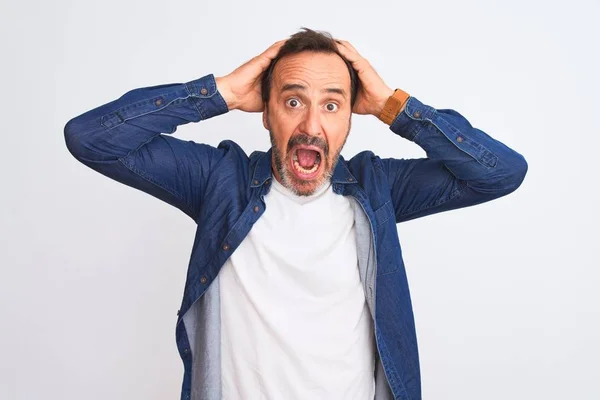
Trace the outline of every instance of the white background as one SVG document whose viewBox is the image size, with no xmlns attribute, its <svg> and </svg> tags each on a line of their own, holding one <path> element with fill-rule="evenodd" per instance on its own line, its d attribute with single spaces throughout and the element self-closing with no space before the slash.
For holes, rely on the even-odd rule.
<svg viewBox="0 0 600 400">
<path fill-rule="evenodd" d="M 114 99 L 133 88 L 192 80 L 207 74 L 224 75 L 280 39 L 289 36 L 303 26 L 329 31 L 336 37 L 348 40 L 371 62 L 390 86 L 402 88 L 428 105 L 458 110 L 473 124 L 526 156 L 530 169 L 523 185 L 515 193 L 490 203 L 418 219 L 398 226 L 413 298 L 420 349 L 424 399 L 600 399 L 600 366 L 599 265 L 597 251 L 598 123 L 600 8 L 598 1 L 393 1 L 339 2 L 123 1 L 1 1 L 0 17 L 1 215 L 0 290 L 0 398 L 8 400 L 37 399 L 177 399 L 183 370 L 175 345 L 175 324 L 195 229 L 194 222 L 181 212 L 141 192 L 112 181 L 77 162 L 67 151 L 62 130 L 68 119 Z M 175 136 L 216 145 L 225 138 L 236 140 L 248 152 L 270 146 L 258 114 L 231 113 L 203 123 L 181 126 Z M 357 116 L 343 155 L 347 158 L 367 148 L 382 156 L 423 157 L 420 147 L 392 134 L 375 117 Z"/>
</svg>

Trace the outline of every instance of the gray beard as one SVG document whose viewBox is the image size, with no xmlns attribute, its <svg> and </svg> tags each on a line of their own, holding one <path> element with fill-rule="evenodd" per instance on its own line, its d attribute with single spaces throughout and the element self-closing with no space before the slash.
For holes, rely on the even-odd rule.
<svg viewBox="0 0 600 400">
<path fill-rule="evenodd" d="M 305 185 L 309 185 L 310 183 L 297 180 L 293 178 L 288 168 L 288 164 L 284 161 L 284 157 L 279 146 L 277 144 L 271 130 L 269 130 L 270 139 L 272 147 L 272 153 L 273 159 L 277 172 L 281 178 L 283 185 L 294 193 L 299 196 L 310 196 L 325 183 L 330 181 L 336 166 L 339 160 L 339 156 L 346 142 L 350 129 L 347 133 L 343 143 L 333 157 L 329 157 L 329 151 L 323 155 L 325 159 L 320 162 L 325 162 L 323 168 L 325 168 L 325 172 L 318 183 L 313 190 L 308 191 L 299 191 L 293 182 L 297 182 L 300 186 Z"/>
</svg>

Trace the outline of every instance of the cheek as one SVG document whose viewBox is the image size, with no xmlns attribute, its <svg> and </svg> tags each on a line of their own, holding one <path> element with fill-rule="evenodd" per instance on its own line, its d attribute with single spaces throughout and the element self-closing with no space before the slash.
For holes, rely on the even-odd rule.
<svg viewBox="0 0 600 400">
<path fill-rule="evenodd" d="M 340 119 L 330 124 L 327 130 L 327 136 L 331 150 L 336 151 L 344 142 L 347 134 L 350 127 L 349 121 L 346 119 Z"/>
<path fill-rule="evenodd" d="M 282 127 L 278 126 L 272 126 L 270 131 L 275 143 L 274 144 L 277 148 L 279 152 L 281 157 L 286 157 L 287 146 L 289 141 L 290 135 L 286 134 Z"/>
<path fill-rule="evenodd" d="M 284 116 L 272 115 L 269 120 L 270 129 L 273 135 L 278 146 L 282 147 L 282 151 L 285 151 L 286 146 L 288 141 L 295 129 L 297 125 L 295 121 L 291 118 Z"/>
</svg>

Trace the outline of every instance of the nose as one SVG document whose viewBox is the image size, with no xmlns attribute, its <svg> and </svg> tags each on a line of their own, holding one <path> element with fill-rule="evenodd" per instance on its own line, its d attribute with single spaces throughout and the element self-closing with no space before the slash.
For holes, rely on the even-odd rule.
<svg viewBox="0 0 600 400">
<path fill-rule="evenodd" d="M 322 132 L 321 115 L 317 106 L 310 106 L 303 115 L 303 119 L 299 128 L 305 133 L 311 136 L 321 136 Z"/>
</svg>

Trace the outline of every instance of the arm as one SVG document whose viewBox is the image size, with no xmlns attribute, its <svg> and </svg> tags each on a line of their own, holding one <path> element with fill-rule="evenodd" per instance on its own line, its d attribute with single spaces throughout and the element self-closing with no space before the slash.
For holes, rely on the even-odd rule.
<svg viewBox="0 0 600 400">
<path fill-rule="evenodd" d="M 195 220 L 203 193 L 205 178 L 225 154 L 225 150 L 176 138 L 169 135 L 175 132 L 178 126 L 207 119 L 228 111 L 226 103 L 219 93 L 213 76 L 209 75 L 187 83 L 171 84 L 134 89 L 115 100 L 91 110 L 68 121 L 64 128 L 66 145 L 71 154 L 82 163 L 108 177 L 152 195 L 178 208 Z"/>
<path fill-rule="evenodd" d="M 224 145 L 217 148 L 191 141 L 184 141 L 171 136 L 180 125 L 203 120 L 237 109 L 248 112 L 260 112 L 263 106 L 260 90 L 260 76 L 276 55 L 284 41 L 279 41 L 225 77 L 215 78 L 211 75 L 182 84 L 171 84 L 148 87 L 131 90 L 118 99 L 89 111 L 68 121 L 64 129 L 65 140 L 68 149 L 77 160 L 108 177 L 152 195 L 178 208 L 196 221 L 208 178 L 219 163 L 228 161 L 229 147 Z"/>
<path fill-rule="evenodd" d="M 383 170 L 387 175 L 397 223 L 443 211 L 479 204 L 505 195 L 517 189 L 523 180 L 528 168 L 524 157 L 470 124 L 462 115 L 451 109 L 435 109 L 404 93 L 408 99 L 402 106 L 389 127 L 393 132 L 421 146 L 427 154 L 427 158 L 417 159 L 399 159 L 391 158 L 380 160 Z M 352 64 L 359 76 L 361 87 L 352 111 L 359 114 L 369 114 L 380 117 L 387 101 L 394 91 L 386 85 L 369 63 L 347 41 L 338 41 L 338 49 Z"/>
<path fill-rule="evenodd" d="M 456 111 L 448 109 L 437 109 L 423 104 L 416 97 L 410 97 L 405 107 L 394 120 L 390 127 L 393 132 L 419 145 L 427 153 L 427 158 L 419 159 L 381 159 L 384 170 L 388 175 L 397 223 L 440 212 L 469 206 L 492 200 L 511 193 L 519 187 L 525 177 L 528 167 L 524 157 L 479 129 L 472 127 L 466 118 Z"/>
</svg>

